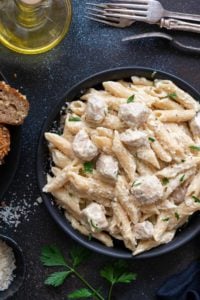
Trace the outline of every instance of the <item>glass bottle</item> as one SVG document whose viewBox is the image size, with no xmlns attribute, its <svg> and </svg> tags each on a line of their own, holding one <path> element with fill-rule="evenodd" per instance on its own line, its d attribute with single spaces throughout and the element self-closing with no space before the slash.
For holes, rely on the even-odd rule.
<svg viewBox="0 0 200 300">
<path fill-rule="evenodd" d="M 71 0 L 0 0 L 0 42 L 5 46 L 17 52 L 25 54 L 37 54 L 45 52 L 51 49 L 61 41 L 68 32 L 70 25 L 72 12 L 71 5 Z"/>
</svg>

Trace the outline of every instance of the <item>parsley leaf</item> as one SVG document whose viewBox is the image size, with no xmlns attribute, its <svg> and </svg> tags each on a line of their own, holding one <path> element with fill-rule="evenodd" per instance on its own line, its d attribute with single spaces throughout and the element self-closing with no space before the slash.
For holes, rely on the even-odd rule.
<svg viewBox="0 0 200 300">
<path fill-rule="evenodd" d="M 200 146 L 192 145 L 191 145 L 188 147 L 192 150 L 200 151 Z"/>
<path fill-rule="evenodd" d="M 173 93 L 169 93 L 168 96 L 170 99 L 175 100 L 177 99 L 177 95 L 174 91 Z"/>
<path fill-rule="evenodd" d="M 161 220 L 165 222 L 169 221 L 170 218 L 168 217 L 165 218 Z"/>
<path fill-rule="evenodd" d="M 81 248 L 76 246 L 72 248 L 69 254 L 70 254 L 70 257 L 72 261 L 73 268 L 75 268 L 81 264 L 83 262 L 88 259 L 88 258 L 90 254 L 88 250 L 84 248 Z"/>
<path fill-rule="evenodd" d="M 51 245 L 52 246 L 47 246 L 43 247 L 42 252 L 40 259 L 44 266 L 66 266 L 66 262 L 64 257 L 59 249 L 55 246 Z"/>
<path fill-rule="evenodd" d="M 200 203 L 200 199 L 194 195 L 192 197 L 195 203 Z"/>
<path fill-rule="evenodd" d="M 90 224 L 92 228 L 94 228 L 96 232 L 100 232 L 101 230 L 98 226 L 94 224 L 93 220 L 90 220 Z"/>
<path fill-rule="evenodd" d="M 180 218 L 179 214 L 176 212 L 175 211 L 175 216 L 178 221 Z"/>
<path fill-rule="evenodd" d="M 70 271 L 65 271 L 61 272 L 57 272 L 53 273 L 46 279 L 44 283 L 46 284 L 44 285 L 48 285 L 52 286 L 57 287 L 63 284 L 65 280 L 72 272 Z"/>
<path fill-rule="evenodd" d="M 147 138 L 150 140 L 148 141 L 155 142 L 155 138 L 151 137 Z"/>
<path fill-rule="evenodd" d="M 68 299 L 73 299 L 88 298 L 94 296 L 92 292 L 93 291 L 88 290 L 90 289 L 83 288 L 78 290 L 77 290 L 73 292 L 68 295 Z"/>
<path fill-rule="evenodd" d="M 185 174 L 183 174 L 180 178 L 180 182 L 183 182 L 185 177 Z"/>
<path fill-rule="evenodd" d="M 84 173 L 92 173 L 94 168 L 94 166 L 92 162 L 85 162 L 84 165 Z"/>
<path fill-rule="evenodd" d="M 134 102 L 135 95 L 130 96 L 127 100 L 127 103 L 131 103 Z"/>
<path fill-rule="evenodd" d="M 113 285 L 117 283 L 129 283 L 135 280 L 136 278 L 136 274 L 131 272 L 127 272 L 126 270 L 126 266 L 123 261 L 119 261 L 111 265 L 109 265 L 105 267 L 100 271 L 100 275 Z"/>
<path fill-rule="evenodd" d="M 182 163 L 186 161 L 184 160 L 183 158 L 181 161 Z"/>
<path fill-rule="evenodd" d="M 77 122 L 81 121 L 81 118 L 80 117 L 76 117 L 70 116 L 69 119 L 70 122 Z"/>
<path fill-rule="evenodd" d="M 165 177 L 163 178 L 162 179 L 162 183 L 164 186 L 168 184 L 169 183 L 169 179 Z"/>
</svg>

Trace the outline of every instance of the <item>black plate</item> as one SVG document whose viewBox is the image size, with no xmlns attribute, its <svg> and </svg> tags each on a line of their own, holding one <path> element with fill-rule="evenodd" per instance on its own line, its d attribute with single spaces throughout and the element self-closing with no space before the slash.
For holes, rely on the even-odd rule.
<svg viewBox="0 0 200 300">
<path fill-rule="evenodd" d="M 11 149 L 9 153 L 5 158 L 5 162 L 4 164 L 0 166 L 0 179 L 1 177 L 0 184 L 0 201 L 11 183 L 16 171 L 18 165 L 20 154 L 20 145 L 21 127 L 19 126 L 7 126 L 10 132 L 11 138 Z M 4 80 L 5 81 L 6 81 L 4 76 L 0 73 L 0 81 Z"/>
<path fill-rule="evenodd" d="M 151 69 L 135 67 L 128 68 L 123 68 L 106 71 L 90 77 L 71 88 L 63 97 L 59 103 L 53 110 L 45 122 L 41 132 L 37 156 L 37 168 L 38 182 L 42 197 L 49 212 L 53 218 L 61 228 L 75 240 L 84 246 L 94 251 L 114 257 L 123 258 L 132 258 L 132 253 L 125 248 L 122 243 L 116 241 L 114 248 L 109 248 L 103 245 L 99 242 L 95 240 L 89 240 L 71 227 L 70 223 L 66 220 L 61 211 L 54 204 L 53 199 L 50 194 L 46 194 L 41 191 L 46 182 L 46 174 L 48 171 L 48 157 L 49 157 L 47 144 L 44 138 L 44 133 L 52 129 L 52 122 L 59 119 L 61 107 L 63 106 L 66 100 L 70 102 L 78 98 L 83 91 L 91 87 L 101 87 L 101 82 L 109 80 L 129 79 L 132 75 L 145 77 L 151 79 L 166 79 L 171 80 L 181 88 L 186 91 L 199 101 L 200 97 L 200 94 L 188 84 L 182 80 L 174 76 L 167 73 Z M 195 214 L 190 220 L 187 226 L 184 226 L 184 229 L 178 231 L 174 239 L 170 243 L 163 245 L 141 254 L 134 258 L 139 259 L 154 257 L 167 253 L 181 246 L 190 240 L 200 232 L 200 214 Z"/>
</svg>

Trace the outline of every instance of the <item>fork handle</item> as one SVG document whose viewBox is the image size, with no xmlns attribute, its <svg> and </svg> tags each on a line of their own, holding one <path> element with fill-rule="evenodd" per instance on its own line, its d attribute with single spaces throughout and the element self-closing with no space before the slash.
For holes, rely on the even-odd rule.
<svg viewBox="0 0 200 300">
<path fill-rule="evenodd" d="M 167 11 L 169 10 L 164 10 L 164 14 L 163 17 L 172 18 L 178 19 L 191 21 L 200 22 L 200 15 L 190 14 L 181 13 L 177 12 Z"/>
<path fill-rule="evenodd" d="M 160 28 L 165 28 L 169 30 L 190 31 L 188 32 L 200 33 L 200 24 L 193 23 L 189 22 L 185 22 L 173 19 L 166 19 L 162 18 L 160 22 Z"/>
</svg>

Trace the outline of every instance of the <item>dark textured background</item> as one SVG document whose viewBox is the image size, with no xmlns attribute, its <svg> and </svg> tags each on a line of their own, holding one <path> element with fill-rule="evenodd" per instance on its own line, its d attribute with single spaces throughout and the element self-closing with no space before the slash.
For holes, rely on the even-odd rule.
<svg viewBox="0 0 200 300">
<path fill-rule="evenodd" d="M 10 83 L 27 95 L 31 103 L 31 109 L 30 114 L 23 127 L 22 146 L 20 165 L 14 180 L 3 200 L 7 202 L 12 201 L 19 202 L 24 199 L 31 203 L 39 196 L 35 169 L 37 144 L 41 127 L 44 120 L 65 91 L 78 81 L 96 72 L 115 67 L 128 66 L 144 66 L 166 71 L 181 77 L 196 88 L 200 90 L 200 57 L 179 52 L 171 48 L 169 44 L 161 40 L 140 41 L 126 44 L 121 43 L 121 38 L 134 33 L 140 33 L 156 29 L 156 27 L 138 23 L 126 30 L 116 29 L 90 22 L 83 17 L 86 0 L 73 0 L 73 19 L 69 34 L 61 44 L 50 52 L 36 56 L 26 56 L 16 54 L 0 46 L 0 67 Z M 27 273 L 23 288 L 19 292 L 13 299 L 18 300 L 59 300 L 66 299 L 66 295 L 75 288 L 81 287 L 76 279 L 72 278 L 65 283 L 63 287 L 56 289 L 44 287 L 43 282 L 48 270 L 44 270 L 39 261 L 41 246 L 48 244 L 57 244 L 67 253 L 69 248 L 73 244 L 72 240 L 61 231 L 50 217 L 42 203 L 37 209 L 35 213 L 30 214 L 29 221 L 25 221 L 15 230 L 6 226 L 0 230 L 16 239 L 23 248 L 27 264 Z M 130 285 L 120 286 L 116 289 L 115 295 L 116 299 L 122 299 L 147 300 L 154 299 L 156 290 L 167 277 L 185 267 L 200 254 L 200 240 L 198 236 L 197 238 L 177 251 L 159 258 L 142 261 L 130 261 L 131 270 L 138 272 L 138 281 Z M 90 261 L 81 267 L 81 271 L 89 278 L 94 285 L 107 287 L 103 280 L 99 279 L 98 270 L 110 259 L 93 253 Z M 195 0 L 162 0 L 167 8 L 187 12 L 200 13 L 200 2 Z M 197 35 L 188 33 L 173 33 L 181 41 L 186 43 L 200 46 L 200 42 Z M 17 73 L 17 79 L 13 74 Z"/>
</svg>

